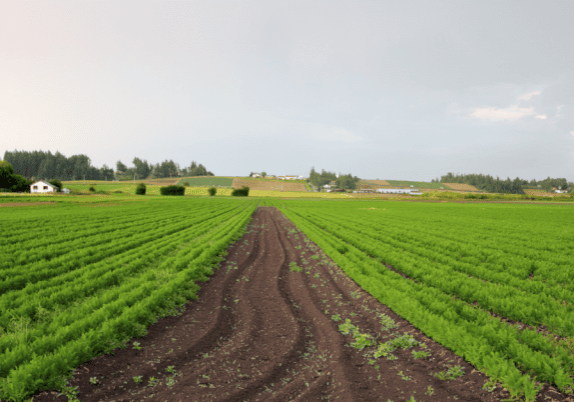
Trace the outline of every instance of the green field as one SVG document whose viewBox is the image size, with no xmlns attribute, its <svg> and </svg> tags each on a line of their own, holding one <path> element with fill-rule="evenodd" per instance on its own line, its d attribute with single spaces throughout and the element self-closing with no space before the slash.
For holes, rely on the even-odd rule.
<svg viewBox="0 0 574 402">
<path fill-rule="evenodd" d="M 325 201 L 318 202 L 271 200 L 267 204 L 276 206 L 363 288 L 424 332 L 428 336 L 451 349 L 491 377 L 494 384 L 497 380 L 515 396 L 534 402 L 539 383 L 548 382 L 563 392 L 571 393 L 573 384 L 571 376 L 574 365 L 574 238 L 574 209 L 568 206 L 516 205 L 476 205 L 445 203 L 433 204 L 360 201 L 341 202 Z"/>
<path fill-rule="evenodd" d="M 219 177 L 208 176 L 204 177 L 199 177 L 187 178 L 181 179 L 178 183 L 178 185 L 182 185 L 187 182 L 191 187 L 212 187 L 212 186 L 224 188 L 230 188 L 233 182 L 233 178 L 223 177 Z"/>
<path fill-rule="evenodd" d="M 547 383 L 566 393 L 572 392 L 574 359 L 574 209 L 569 205 L 423 203 L 345 199 L 286 200 L 275 198 L 232 198 L 139 196 L 119 194 L 86 196 L 42 196 L 0 197 L 0 202 L 13 201 L 23 202 L 54 201 L 49 205 L 0 208 L 0 354 L 0 400 L 22 400 L 40 390 L 61 387 L 62 375 L 91 358 L 112 350 L 134 336 L 144 334 L 147 327 L 196 295 L 196 280 L 206 280 L 230 243 L 240 237 L 257 205 L 276 206 L 360 286 L 433 339 L 447 347 L 508 389 L 513 395 L 533 402 L 539 384 Z M 392 351 L 387 350 L 377 358 L 392 358 Z"/>
</svg>

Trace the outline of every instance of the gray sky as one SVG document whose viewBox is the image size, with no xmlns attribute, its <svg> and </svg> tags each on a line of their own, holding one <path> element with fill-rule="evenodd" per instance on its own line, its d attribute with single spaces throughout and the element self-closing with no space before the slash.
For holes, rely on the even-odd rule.
<svg viewBox="0 0 574 402">
<path fill-rule="evenodd" d="M 146 2 L 141 0 L 110 2 L 95 1 L 3 2 L 0 6 L 0 158 L 6 150 L 58 150 L 66 155 L 86 153 L 97 167 L 120 160 L 129 166 L 135 156 L 156 163 L 169 158 L 186 167 L 195 159 L 217 175 L 247 175 L 251 171 L 265 171 L 269 174 L 308 174 L 311 167 L 374 179 L 429 180 L 450 171 L 526 178 L 564 177 L 574 182 L 574 1 L 403 1 L 375 0 L 323 1 L 273 0 Z"/>
</svg>

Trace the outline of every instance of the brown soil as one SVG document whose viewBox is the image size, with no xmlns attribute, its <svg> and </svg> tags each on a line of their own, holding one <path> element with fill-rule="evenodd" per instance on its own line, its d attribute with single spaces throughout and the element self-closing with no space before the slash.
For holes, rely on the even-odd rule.
<svg viewBox="0 0 574 402">
<path fill-rule="evenodd" d="M 174 401 L 315 401 L 323 400 L 403 402 L 414 396 L 415 401 L 496 401 L 510 396 L 499 388 L 490 393 L 481 389 L 487 378 L 449 350 L 434 342 L 365 292 L 349 278 L 275 207 L 260 207 L 255 213 L 245 235 L 230 247 L 225 261 L 198 293 L 198 299 L 188 303 L 182 315 L 162 319 L 150 327 L 147 335 L 139 340 L 142 350 L 134 350 L 130 341 L 128 349 L 118 349 L 111 355 L 100 356 L 76 369 L 70 384 L 79 387 L 79 401 L 133 401 L 137 400 Z M 380 357 L 372 365 L 365 353 L 350 346 L 353 338 L 338 331 L 338 326 L 348 318 L 364 332 L 383 342 L 391 333 L 381 331 L 380 313 L 390 316 L 399 326 L 392 333 L 407 333 L 427 345 L 431 358 L 414 360 L 410 349 L 397 349 L 395 361 Z M 466 375 L 454 380 L 440 380 L 432 375 L 454 365 L 461 365 Z M 67 400 L 52 390 L 35 396 L 34 401 Z M 303 268 L 302 272 L 291 271 L 291 263 Z M 336 323 L 331 317 L 338 313 L 342 319 Z M 135 376 L 142 376 L 142 383 L 134 383 Z M 98 380 L 96 385 L 90 384 L 90 377 Z M 173 366 L 175 375 L 165 370 Z M 158 380 L 154 386 L 152 377 Z"/>
<path fill-rule="evenodd" d="M 287 180 L 279 180 L 269 181 L 258 179 L 241 179 L 235 178 L 233 181 L 232 188 L 240 188 L 244 186 L 249 186 L 250 190 L 273 191 L 301 191 L 306 192 L 307 190 L 303 183 L 294 183 Z"/>
<path fill-rule="evenodd" d="M 24 206 L 43 205 L 55 205 L 55 203 L 53 202 L 25 202 L 21 203 L 4 203 L 0 204 L 0 207 L 13 207 Z"/>
</svg>

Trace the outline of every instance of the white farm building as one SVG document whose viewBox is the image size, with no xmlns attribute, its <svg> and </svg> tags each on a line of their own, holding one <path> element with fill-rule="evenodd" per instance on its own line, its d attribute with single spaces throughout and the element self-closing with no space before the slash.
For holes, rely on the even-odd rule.
<svg viewBox="0 0 574 402">
<path fill-rule="evenodd" d="M 46 183 L 42 181 L 39 181 L 32 184 L 31 183 L 30 189 L 31 193 L 43 193 L 54 192 L 56 191 L 55 187 L 48 183 Z"/>
<path fill-rule="evenodd" d="M 409 189 L 392 189 L 380 188 L 375 190 L 375 191 L 379 193 L 392 194 L 408 194 L 419 195 L 421 194 L 418 189 L 411 188 Z"/>
</svg>

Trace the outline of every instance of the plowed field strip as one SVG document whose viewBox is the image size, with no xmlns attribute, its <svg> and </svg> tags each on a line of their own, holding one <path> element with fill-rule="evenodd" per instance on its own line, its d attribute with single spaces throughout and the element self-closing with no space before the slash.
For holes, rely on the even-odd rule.
<svg viewBox="0 0 574 402">
<path fill-rule="evenodd" d="M 198 299 L 189 302 L 181 315 L 163 319 L 154 324 L 143 339 L 133 339 L 141 343 L 142 350 L 136 350 L 131 342 L 126 349 L 117 349 L 114 355 L 99 356 L 76 370 L 70 385 L 79 387 L 80 401 L 124 401 L 147 400 L 170 401 L 317 401 L 321 400 L 360 401 L 404 401 L 413 396 L 419 401 L 444 401 L 454 396 L 463 401 L 496 401 L 504 395 L 499 392 L 489 393 L 481 389 L 487 378 L 450 351 L 433 342 L 362 290 L 274 207 L 260 207 L 254 214 L 246 234 L 231 247 L 225 261 L 198 293 Z M 373 348 L 361 350 L 350 346 L 354 336 L 341 334 L 339 327 L 347 319 L 379 343 L 407 333 L 419 342 L 424 342 L 431 355 L 425 359 L 414 359 L 412 352 L 421 348 L 398 349 L 392 353 L 396 359 L 372 358 Z M 455 380 L 445 381 L 431 375 L 456 364 L 464 368 L 465 375 Z M 386 314 L 399 326 L 388 333 L 381 330 L 380 314 Z M 35 397 L 34 401 L 67 400 L 53 392 L 46 392 Z"/>
</svg>

